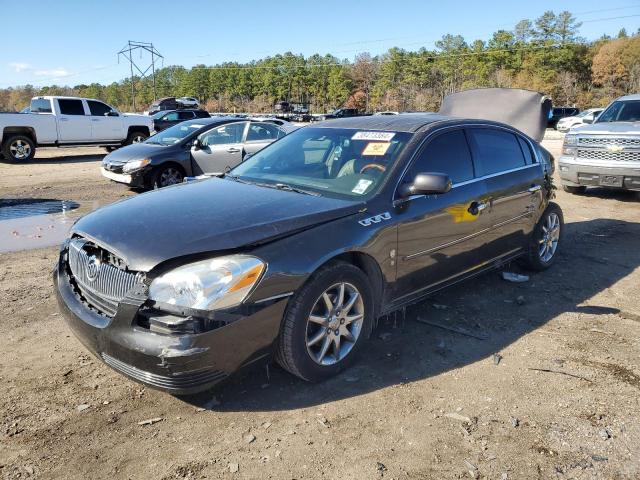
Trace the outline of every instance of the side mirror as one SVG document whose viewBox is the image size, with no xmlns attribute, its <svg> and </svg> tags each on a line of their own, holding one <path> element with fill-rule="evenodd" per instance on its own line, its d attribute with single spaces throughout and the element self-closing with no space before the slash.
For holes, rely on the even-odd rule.
<svg viewBox="0 0 640 480">
<path fill-rule="evenodd" d="M 402 198 L 407 198 L 413 195 L 439 194 L 446 193 L 452 188 L 452 182 L 448 175 L 443 173 L 418 173 L 412 183 L 403 185 L 400 191 Z"/>
<path fill-rule="evenodd" d="M 586 115 L 583 119 L 583 123 L 586 124 L 592 124 L 594 121 L 594 117 L 591 113 L 590 115 Z"/>
<path fill-rule="evenodd" d="M 198 138 L 197 138 L 192 142 L 192 146 L 194 150 L 201 150 L 203 147 L 203 145 L 200 139 Z"/>
<path fill-rule="evenodd" d="M 110 111 L 105 113 L 104 116 L 115 117 L 119 116 L 119 113 L 113 110 Z"/>
</svg>

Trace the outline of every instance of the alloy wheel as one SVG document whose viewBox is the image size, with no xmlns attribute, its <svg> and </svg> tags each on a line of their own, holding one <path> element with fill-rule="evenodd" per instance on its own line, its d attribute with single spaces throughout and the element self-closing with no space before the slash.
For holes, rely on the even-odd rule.
<svg viewBox="0 0 640 480">
<path fill-rule="evenodd" d="M 142 135 L 135 135 L 132 139 L 132 143 L 141 143 L 145 141 L 146 139 L 146 137 Z"/>
<path fill-rule="evenodd" d="M 554 212 L 550 212 L 541 227 L 542 236 L 539 240 L 539 257 L 544 263 L 549 262 L 556 252 L 560 235 L 560 217 Z"/>
<path fill-rule="evenodd" d="M 18 139 L 11 143 L 9 147 L 10 152 L 13 157 L 18 160 L 22 160 L 28 158 L 31 153 L 31 146 L 26 142 L 22 140 Z"/>
<path fill-rule="evenodd" d="M 182 182 L 183 178 L 182 173 L 178 169 L 171 167 L 164 169 L 161 174 L 159 180 L 159 186 L 164 187 L 177 184 Z"/>
<path fill-rule="evenodd" d="M 306 341 L 307 351 L 314 362 L 323 366 L 336 364 L 345 358 L 355 345 L 361 332 L 364 319 L 364 303 L 361 294 L 355 286 L 349 283 L 343 282 L 332 285 L 324 291 L 316 301 L 307 320 L 306 333 Z"/>
</svg>

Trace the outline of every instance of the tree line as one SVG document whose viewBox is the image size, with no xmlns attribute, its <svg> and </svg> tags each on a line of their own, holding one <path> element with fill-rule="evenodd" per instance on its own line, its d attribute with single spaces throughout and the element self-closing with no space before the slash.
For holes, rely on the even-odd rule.
<svg viewBox="0 0 640 480">
<path fill-rule="evenodd" d="M 603 106 L 617 96 L 640 91 L 640 30 L 629 34 L 622 28 L 614 38 L 606 35 L 591 43 L 578 35 L 581 23 L 568 11 L 557 13 L 548 11 L 535 20 L 522 20 L 511 30 L 498 30 L 487 40 L 466 41 L 462 35 L 445 34 L 432 51 L 421 47 L 417 52 L 393 47 L 382 55 L 358 54 L 352 62 L 329 54 L 305 56 L 289 52 L 245 63 L 229 62 L 211 66 L 196 65 L 189 69 L 179 66 L 164 67 L 156 72 L 157 97 L 190 96 L 198 98 L 208 111 L 271 112 L 276 101 L 307 102 L 315 113 L 344 106 L 370 112 L 383 110 L 406 111 L 437 111 L 443 97 L 450 93 L 474 87 L 509 87 L 536 90 L 551 96 L 555 104 L 580 107 Z M 71 95 L 100 99 L 124 111 L 132 111 L 131 78 L 105 85 L 94 83 L 87 85 L 34 87 L 30 85 L 0 90 L 0 111 L 15 111 L 28 106 L 31 97 L 37 95 Z M 150 106 L 154 98 L 152 79 L 134 77 L 137 110 Z"/>
</svg>

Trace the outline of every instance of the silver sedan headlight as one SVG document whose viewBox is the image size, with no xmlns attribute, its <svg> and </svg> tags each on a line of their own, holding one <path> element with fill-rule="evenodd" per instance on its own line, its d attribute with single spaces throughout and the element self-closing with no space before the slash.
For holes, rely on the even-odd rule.
<svg viewBox="0 0 640 480">
<path fill-rule="evenodd" d="M 170 271 L 156 278 L 151 284 L 149 290 L 149 298 L 157 303 L 202 310 L 212 310 L 232 307 L 242 303 L 251 290 L 257 283 L 266 268 L 266 264 L 258 258 L 247 255 L 231 255 L 187 264 Z"/>
</svg>

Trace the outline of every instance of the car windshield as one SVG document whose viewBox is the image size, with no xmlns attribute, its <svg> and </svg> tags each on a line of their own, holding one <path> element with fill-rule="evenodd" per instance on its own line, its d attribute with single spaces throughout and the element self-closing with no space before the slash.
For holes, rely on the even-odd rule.
<svg viewBox="0 0 640 480">
<path fill-rule="evenodd" d="M 149 144 L 170 145 L 176 144 L 189 135 L 195 132 L 205 125 L 198 123 L 181 123 L 160 132 L 150 137 L 144 142 Z"/>
<path fill-rule="evenodd" d="M 598 116 L 596 123 L 615 122 L 633 122 L 640 121 L 640 100 L 629 100 L 625 101 L 615 101 Z"/>
<path fill-rule="evenodd" d="M 164 111 L 158 111 L 150 117 L 156 120 L 160 119 L 160 118 L 168 112 Z"/>
<path fill-rule="evenodd" d="M 227 176 L 233 180 L 250 182 L 286 189 L 300 189 L 317 194 L 341 198 L 367 198 L 373 195 L 386 177 L 412 134 L 395 132 L 368 131 L 355 129 L 317 128 L 306 127 L 294 132 L 257 153 L 231 171 Z"/>
</svg>

